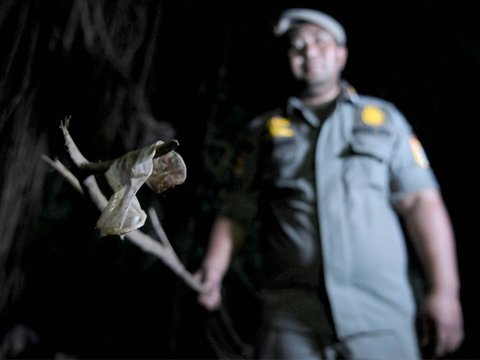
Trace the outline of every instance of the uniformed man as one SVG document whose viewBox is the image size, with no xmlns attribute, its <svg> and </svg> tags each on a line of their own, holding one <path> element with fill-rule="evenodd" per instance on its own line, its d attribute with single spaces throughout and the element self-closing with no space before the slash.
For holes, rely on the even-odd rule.
<svg viewBox="0 0 480 360">
<path fill-rule="evenodd" d="M 226 201 L 225 211 L 219 216 L 213 228 L 209 247 L 201 270 L 210 292 L 199 297 L 199 301 L 209 309 L 215 309 L 221 301 L 220 285 L 229 265 L 235 245 L 235 227 L 247 225 L 252 216 L 261 219 L 261 242 L 264 249 L 265 279 L 261 292 L 264 305 L 262 334 L 257 357 L 271 359 L 341 358 L 364 359 L 418 359 L 420 355 L 415 326 L 415 303 L 408 277 L 406 244 L 399 216 L 403 217 L 408 235 L 420 255 L 429 284 L 421 310 L 424 317 L 433 327 L 435 355 L 439 356 L 457 349 L 463 338 L 463 330 L 454 239 L 451 224 L 435 178 L 421 145 L 405 118 L 394 105 L 380 99 L 358 95 L 340 78 L 347 59 L 346 36 L 342 25 L 325 13 L 309 9 L 291 9 L 282 13 L 274 32 L 287 40 L 289 64 L 299 90 L 284 106 L 253 121 L 251 125 L 252 147 L 244 162 L 243 186 Z"/>
</svg>

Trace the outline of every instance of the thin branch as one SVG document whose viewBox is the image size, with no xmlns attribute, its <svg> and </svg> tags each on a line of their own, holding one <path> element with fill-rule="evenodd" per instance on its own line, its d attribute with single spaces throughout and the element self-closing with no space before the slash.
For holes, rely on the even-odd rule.
<svg viewBox="0 0 480 360">
<path fill-rule="evenodd" d="M 71 137 L 68 131 L 68 127 L 70 122 L 71 117 L 66 117 L 62 123 L 61 121 L 60 127 L 64 136 L 66 148 L 71 157 L 74 163 L 79 167 L 89 162 L 81 153 Z"/>
<path fill-rule="evenodd" d="M 82 170 L 90 174 L 100 174 L 105 172 L 116 160 L 110 160 L 95 162 L 91 162 L 83 163 L 78 167 Z M 178 147 L 179 143 L 177 140 L 173 139 L 169 141 L 156 146 L 156 151 L 154 157 L 155 158 L 162 156 L 172 151 Z"/>
<path fill-rule="evenodd" d="M 176 274 L 188 285 L 197 292 L 202 293 L 207 291 L 202 283 L 197 280 L 184 266 L 177 258 L 172 256 L 170 251 L 168 251 L 157 241 L 156 241 L 146 234 L 138 230 L 135 230 L 125 235 L 126 238 L 137 245 L 144 250 L 155 255 L 159 258 Z"/>
<path fill-rule="evenodd" d="M 78 191 L 82 194 L 84 194 L 82 187 L 78 179 L 57 159 L 53 160 L 48 157 L 49 156 L 43 155 L 42 154 L 42 159 L 47 162 L 47 163 L 61 174 L 67 181 L 69 183 Z"/>
<path fill-rule="evenodd" d="M 172 246 L 163 228 L 153 207 L 148 208 L 148 213 L 150 217 L 153 227 L 157 235 L 163 244 L 163 246 L 170 249 L 175 256 L 177 256 L 176 255 Z"/>
<path fill-rule="evenodd" d="M 148 235 L 138 230 L 132 231 L 124 235 L 127 239 L 138 246 L 145 251 L 150 253 L 156 256 L 160 259 L 189 286 L 196 291 L 201 293 L 206 291 L 204 285 L 193 276 L 183 265 L 174 251 L 156 216 L 151 218 L 162 242 L 162 244 Z M 83 180 L 83 185 L 87 190 L 92 200 L 100 211 L 104 210 L 108 202 L 106 198 L 101 191 L 94 176 L 90 175 Z M 81 154 L 67 130 L 69 118 L 60 125 L 66 142 L 67 149 L 75 165 L 81 166 L 89 163 L 87 159 Z M 46 161 L 63 176 L 67 179 L 67 180 L 74 188 L 83 193 L 80 183 L 70 171 L 63 166 L 60 161 L 53 161 L 44 155 L 43 159 Z M 159 224 L 154 224 L 156 220 Z"/>
</svg>

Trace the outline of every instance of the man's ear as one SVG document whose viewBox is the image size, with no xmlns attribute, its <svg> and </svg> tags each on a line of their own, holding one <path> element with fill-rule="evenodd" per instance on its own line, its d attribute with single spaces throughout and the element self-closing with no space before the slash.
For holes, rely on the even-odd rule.
<svg viewBox="0 0 480 360">
<path fill-rule="evenodd" d="M 338 46 L 337 49 L 337 63 L 340 71 L 342 71 L 345 67 L 347 61 L 348 55 L 348 50 L 346 46 Z"/>
</svg>

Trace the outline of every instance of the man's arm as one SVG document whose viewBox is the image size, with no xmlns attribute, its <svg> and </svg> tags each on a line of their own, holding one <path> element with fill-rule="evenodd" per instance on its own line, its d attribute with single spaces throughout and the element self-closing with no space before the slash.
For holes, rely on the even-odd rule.
<svg viewBox="0 0 480 360">
<path fill-rule="evenodd" d="M 225 217 L 220 217 L 215 220 L 211 233 L 209 245 L 198 276 L 202 279 L 207 289 L 206 293 L 199 295 L 198 300 L 204 307 L 211 311 L 217 309 L 221 302 L 221 290 L 222 280 L 229 268 L 232 256 L 237 246 L 238 240 L 238 227 L 233 221 Z"/>
<path fill-rule="evenodd" d="M 421 309 L 422 314 L 434 325 L 435 337 L 435 356 L 441 356 L 446 353 L 455 351 L 460 345 L 463 340 L 463 318 L 459 295 L 460 285 L 457 266 L 455 243 L 453 231 L 447 210 L 439 192 L 434 189 L 427 189 L 407 194 L 397 205 L 399 212 L 404 218 L 407 230 L 421 261 L 425 271 L 428 283 L 428 291 Z"/>
</svg>

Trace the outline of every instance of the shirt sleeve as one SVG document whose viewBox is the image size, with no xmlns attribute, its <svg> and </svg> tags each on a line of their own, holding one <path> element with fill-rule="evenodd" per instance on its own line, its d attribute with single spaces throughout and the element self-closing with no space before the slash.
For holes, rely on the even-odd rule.
<svg viewBox="0 0 480 360">
<path fill-rule="evenodd" d="M 437 180 L 431 168 L 426 154 L 419 140 L 413 131 L 412 127 L 398 110 L 394 109 L 392 112 L 392 119 L 396 132 L 396 136 L 390 165 L 391 179 L 391 200 L 395 202 L 401 199 L 408 193 L 422 189 L 433 188 L 440 188 Z"/>
<path fill-rule="evenodd" d="M 238 224 L 245 226 L 250 225 L 255 218 L 258 211 L 258 184 L 261 171 L 260 158 L 262 133 L 260 128 L 251 126 L 248 138 L 248 141 L 242 149 L 238 149 L 236 158 L 233 165 L 234 179 L 235 179 L 231 188 L 226 190 L 223 197 L 219 215 L 226 217 Z"/>
</svg>

